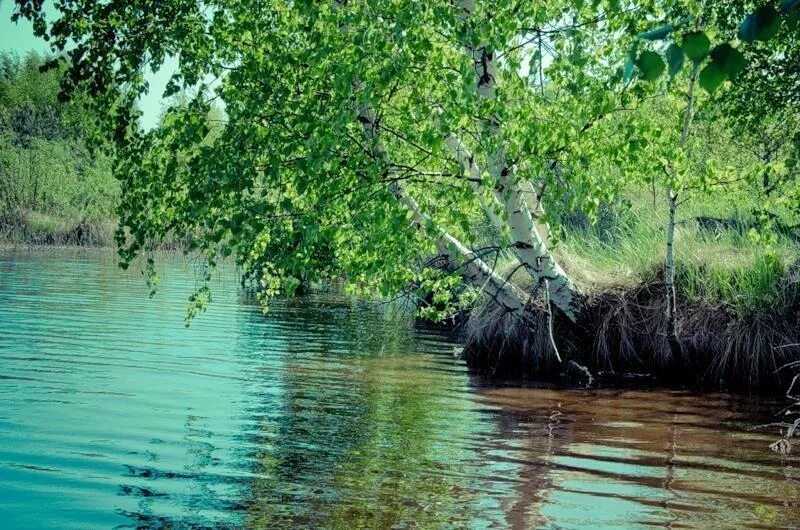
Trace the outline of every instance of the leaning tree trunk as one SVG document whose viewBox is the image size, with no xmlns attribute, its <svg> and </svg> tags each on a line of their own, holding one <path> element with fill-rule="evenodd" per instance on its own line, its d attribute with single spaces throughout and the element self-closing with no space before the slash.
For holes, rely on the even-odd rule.
<svg viewBox="0 0 800 530">
<path fill-rule="evenodd" d="M 438 252 L 448 257 L 451 262 L 463 269 L 463 275 L 471 284 L 487 294 L 506 310 L 522 317 L 528 301 L 528 296 L 514 285 L 499 275 L 480 257 L 455 237 L 438 225 L 435 244 Z M 412 213 L 412 223 L 418 231 L 426 231 L 426 226 L 433 224 L 429 216 L 423 212 L 416 201 L 406 193 L 400 184 L 400 180 L 379 137 L 380 127 L 376 122 L 375 111 L 368 105 L 360 105 L 358 112 L 358 118 L 371 149 L 371 154 L 385 165 L 389 171 L 391 183 L 389 189 L 393 196 Z M 356 81 L 354 85 L 358 90 L 360 83 Z"/>
<path fill-rule="evenodd" d="M 485 207 L 491 220 L 500 224 L 499 218 L 506 218 L 505 226 L 499 225 L 500 230 L 507 227 L 511 241 L 510 246 L 519 261 L 532 276 L 537 285 L 547 289 L 549 300 L 574 322 L 576 310 L 580 309 L 582 298 L 547 246 L 547 228 L 537 225 L 543 212 L 539 203 L 534 211 L 528 205 L 524 196 L 526 189 L 518 180 L 514 165 L 507 162 L 504 148 L 500 146 L 488 154 L 487 169 L 496 184 L 491 191 L 493 202 Z M 474 63 L 478 95 L 485 99 L 494 99 L 497 76 L 497 67 L 494 53 L 484 45 L 476 47 L 467 45 L 467 50 Z M 480 177 L 482 173 L 474 157 L 455 133 L 445 137 L 445 143 L 469 177 L 469 182 L 478 196 L 482 198 L 485 192 Z M 500 119 L 494 115 L 481 119 L 484 129 L 494 142 L 499 141 Z M 466 18 L 475 10 L 475 0 L 463 0 L 460 5 Z M 503 215 L 493 211 L 495 206 Z"/>
<path fill-rule="evenodd" d="M 535 216 L 531 211 L 524 197 L 525 188 L 517 182 L 513 182 L 506 176 L 502 176 L 496 187 L 492 190 L 492 203 L 484 205 L 485 210 L 498 229 L 508 228 L 508 232 L 511 239 L 510 246 L 516 257 L 540 286 L 547 283 L 548 295 L 552 303 L 571 319 L 575 321 L 575 314 L 580 305 L 580 296 L 573 284 L 550 251 L 546 242 L 547 228 L 536 221 L 543 212 L 539 205 L 540 214 Z M 481 171 L 470 151 L 457 136 L 451 134 L 446 138 L 445 142 L 467 174 L 470 184 L 477 195 L 483 197 L 485 191 L 480 179 Z M 503 222 L 495 207 L 505 214 L 507 220 Z"/>
<path fill-rule="evenodd" d="M 523 318 L 529 301 L 528 295 L 504 278 L 497 274 L 484 260 L 451 234 L 431 221 L 430 217 L 420 208 L 416 200 L 405 192 L 400 183 L 400 179 L 379 136 L 380 128 L 377 122 L 374 110 L 369 105 L 363 104 L 358 107 L 358 118 L 371 150 L 371 155 L 383 163 L 392 177 L 389 190 L 393 197 L 412 213 L 412 225 L 418 230 L 428 236 L 427 227 L 431 225 L 436 226 L 435 245 L 439 253 L 447 257 L 449 261 L 462 269 L 464 278 L 482 292 L 486 293 L 508 312 Z M 347 0 L 333 0 L 334 7 L 340 9 L 345 7 Z M 362 89 L 362 82 L 356 78 L 352 84 L 355 93 Z M 341 27 L 340 31 L 345 31 L 347 27 Z"/>
</svg>

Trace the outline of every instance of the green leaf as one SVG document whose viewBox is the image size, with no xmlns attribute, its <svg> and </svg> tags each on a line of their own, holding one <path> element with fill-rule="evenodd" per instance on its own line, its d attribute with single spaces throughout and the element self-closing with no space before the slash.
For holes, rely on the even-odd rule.
<svg viewBox="0 0 800 530">
<path fill-rule="evenodd" d="M 683 68 L 685 60 L 684 52 L 680 47 L 673 43 L 666 49 L 666 56 L 669 67 L 669 73 L 672 78 Z"/>
<path fill-rule="evenodd" d="M 178 82 L 173 78 L 168 81 L 168 82 L 162 95 L 162 98 L 168 98 L 176 94 L 180 91 L 180 86 Z"/>
<path fill-rule="evenodd" d="M 681 47 L 685 54 L 695 63 L 699 63 L 707 56 L 710 46 L 710 41 L 704 32 L 692 32 L 684 35 Z"/>
<path fill-rule="evenodd" d="M 712 61 L 722 69 L 730 79 L 734 78 L 746 67 L 746 60 L 742 53 L 728 43 L 717 45 L 711 52 Z"/>
<path fill-rule="evenodd" d="M 794 10 L 798 10 L 800 7 L 800 0 L 783 0 L 780 5 L 780 8 L 783 13 L 789 13 Z"/>
<path fill-rule="evenodd" d="M 665 69 L 665 65 L 660 55 L 652 51 L 644 51 L 639 57 L 636 62 L 636 66 L 639 68 L 642 78 L 647 81 L 653 81 L 657 79 Z"/>
<path fill-rule="evenodd" d="M 726 73 L 716 62 L 711 62 L 705 66 L 701 72 L 699 78 L 699 83 L 707 92 L 712 93 L 723 83 L 726 78 Z"/>
<path fill-rule="evenodd" d="M 791 31 L 795 31 L 800 28 L 800 9 L 796 9 L 789 12 L 787 16 L 787 24 Z"/>
<path fill-rule="evenodd" d="M 656 40 L 661 40 L 668 36 L 672 32 L 674 28 L 673 24 L 668 24 L 659 28 L 639 34 L 638 37 L 645 40 L 655 41 Z"/>
<path fill-rule="evenodd" d="M 778 13 L 772 5 L 767 5 L 761 7 L 751 14 L 747 16 L 740 26 L 738 35 L 740 39 L 747 42 L 764 41 L 768 40 L 776 34 L 779 28 L 780 21 Z"/>
</svg>

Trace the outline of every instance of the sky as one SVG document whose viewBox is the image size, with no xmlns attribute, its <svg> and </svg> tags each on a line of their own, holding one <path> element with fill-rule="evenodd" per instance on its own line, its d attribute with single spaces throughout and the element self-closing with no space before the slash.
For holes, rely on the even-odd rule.
<svg viewBox="0 0 800 530">
<path fill-rule="evenodd" d="M 39 53 L 46 53 L 50 50 L 46 42 L 34 36 L 31 24 L 26 20 L 21 20 L 17 23 L 10 22 L 14 7 L 14 0 L 0 0 L 0 52 L 12 52 L 22 56 L 32 51 Z M 151 73 L 146 77 L 150 84 L 150 92 L 140 99 L 139 105 L 143 113 L 142 126 L 146 129 L 152 128 L 157 122 L 163 106 L 161 96 L 171 73 L 177 66 L 174 60 L 167 61 L 160 71 L 155 74 Z"/>
</svg>

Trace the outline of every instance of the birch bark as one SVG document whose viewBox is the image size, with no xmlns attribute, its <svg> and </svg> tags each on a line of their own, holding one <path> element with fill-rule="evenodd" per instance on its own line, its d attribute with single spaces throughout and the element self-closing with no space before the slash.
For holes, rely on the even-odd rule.
<svg viewBox="0 0 800 530">
<path fill-rule="evenodd" d="M 504 147 L 500 145 L 487 154 L 487 169 L 496 184 L 491 193 L 504 214 L 513 252 L 539 285 L 544 285 L 553 304 L 571 319 L 575 321 L 575 312 L 579 309 L 581 298 L 577 290 L 548 247 L 547 240 L 547 228 L 536 225 L 543 212 L 540 202 L 533 211 L 525 201 L 526 188 L 519 182 L 513 165 L 508 164 Z M 466 49 L 473 62 L 477 83 L 477 91 L 480 97 L 491 101 L 495 98 L 497 71 L 496 57 L 486 46 L 475 46 L 466 45 Z M 475 192 L 481 197 L 484 193 L 480 168 L 472 155 L 460 139 L 453 133 L 444 138 L 446 145 L 466 173 Z M 500 122 L 497 116 L 492 115 L 482 119 L 483 128 L 495 144 L 499 142 Z M 460 5 L 464 12 L 464 19 L 468 18 L 475 10 L 475 0 L 463 0 Z M 487 212 L 494 222 L 499 222 L 495 212 Z"/>
<path fill-rule="evenodd" d="M 517 312 L 522 316 L 529 301 L 528 295 L 499 275 L 488 264 L 456 238 L 441 227 L 436 226 L 439 236 L 435 243 L 438 251 L 463 268 L 465 278 L 481 290 L 486 292 L 508 311 Z M 407 195 L 400 182 L 395 169 L 379 137 L 379 128 L 374 110 L 368 105 L 360 105 L 358 111 L 358 118 L 372 151 L 372 155 L 384 163 L 393 178 L 389 189 L 393 196 L 412 213 L 412 221 L 418 230 L 426 230 L 427 224 L 432 224 L 430 219 L 420 208 L 418 203 L 411 196 Z M 495 223 L 499 223 L 498 217 L 485 203 L 481 190 L 477 188 L 476 192 L 484 208 Z M 479 168 L 470 166 L 467 170 L 470 177 L 471 184 L 477 182 L 480 176 Z M 346 0 L 334 0 L 335 7 L 340 8 L 346 6 Z M 361 89 L 361 81 L 357 79 L 353 81 L 354 92 Z M 478 172 L 474 176 L 473 171 Z"/>
<path fill-rule="evenodd" d="M 436 226 L 439 235 L 435 243 L 438 252 L 446 256 L 455 264 L 463 268 L 465 277 L 478 289 L 485 292 L 508 311 L 517 313 L 522 317 L 529 298 L 524 292 L 495 272 L 493 268 L 454 236 L 441 227 Z M 366 138 L 372 150 L 372 155 L 383 162 L 388 169 L 391 181 L 389 189 L 393 196 L 412 213 L 412 222 L 418 230 L 426 230 L 426 226 L 433 224 L 430 218 L 420 207 L 414 198 L 407 194 L 400 183 L 396 168 L 392 165 L 388 154 L 379 137 L 379 127 L 374 110 L 369 105 L 360 105 L 358 112 L 358 119 L 362 126 Z"/>
<path fill-rule="evenodd" d="M 678 193 L 671 183 L 667 185 L 667 195 L 669 212 L 667 230 L 667 240 L 665 262 L 665 286 L 667 302 L 666 312 L 668 337 L 672 343 L 678 345 L 677 328 L 677 301 L 675 281 L 674 239 Z M 684 114 L 679 148 L 685 150 L 693 117 L 695 93 L 695 87 L 697 82 L 699 67 L 695 64 L 691 74 L 687 96 L 687 106 Z"/>
</svg>

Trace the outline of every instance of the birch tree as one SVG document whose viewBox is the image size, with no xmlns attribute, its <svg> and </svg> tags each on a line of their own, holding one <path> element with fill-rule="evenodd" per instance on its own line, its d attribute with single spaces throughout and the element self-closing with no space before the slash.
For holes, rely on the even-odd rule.
<svg viewBox="0 0 800 530">
<path fill-rule="evenodd" d="M 35 30 L 68 56 L 69 72 L 63 87 L 67 96 L 76 86 L 85 87 L 104 116 L 100 128 L 115 140 L 116 170 L 123 188 L 118 239 L 123 266 L 172 237 L 185 238 L 210 271 L 221 259 L 233 254 L 249 279 L 258 283 L 265 298 L 281 290 L 291 293 L 304 282 L 343 278 L 353 292 L 391 296 L 410 283 L 433 278 L 434 287 L 443 288 L 465 279 L 475 292 L 486 292 L 510 312 L 521 313 L 541 293 L 570 319 L 580 312 L 583 297 L 552 250 L 558 232 L 547 225 L 557 222 L 565 193 L 578 194 L 592 204 L 616 185 L 588 171 L 592 158 L 624 156 L 601 132 L 604 118 L 637 98 L 623 72 L 628 35 L 649 24 L 646 10 L 658 7 L 656 2 L 632 9 L 615 2 L 416 2 L 388 1 L 274 2 L 112 1 L 99 4 L 80 0 L 61 1 L 57 20 L 48 20 L 38 1 L 17 0 L 17 15 L 33 19 Z M 138 128 L 137 98 L 149 89 L 143 71 L 159 69 L 168 58 L 179 62 L 165 93 L 194 93 L 190 103 L 169 110 L 164 126 L 148 132 Z M 533 280 L 534 292 L 524 292 L 496 270 L 497 261 L 510 254 Z M 425 265 L 434 254 L 447 257 L 449 274 L 426 271 Z M 225 107 L 212 139 L 207 115 L 212 103 Z M 479 239 L 473 227 L 488 218 L 498 237 Z M 200 310 L 211 293 L 205 285 L 192 298 Z M 546 35 L 549 65 L 542 64 L 542 35 Z M 540 64 L 533 72 L 530 66 L 538 55 Z"/>
<path fill-rule="evenodd" d="M 711 185 L 724 180 L 713 174 L 715 169 L 692 161 L 690 140 L 693 118 L 699 106 L 698 86 L 712 96 L 727 80 L 737 83 L 737 79 L 744 71 L 749 81 L 761 81 L 761 90 L 739 83 L 733 93 L 752 106 L 748 109 L 740 107 L 733 114 L 739 122 L 752 113 L 767 112 L 769 107 L 776 106 L 774 97 L 764 94 L 763 78 L 768 78 L 767 83 L 783 89 L 785 96 L 777 106 L 792 105 L 796 86 L 792 81 L 792 67 L 786 65 L 786 56 L 796 56 L 797 44 L 796 31 L 800 22 L 800 4 L 794 0 L 785 0 L 778 6 L 767 4 L 749 13 L 749 4 L 736 2 L 721 6 L 702 2 L 691 4 L 674 3 L 666 13 L 674 22 L 642 33 L 632 49 L 626 68 L 626 76 L 632 75 L 634 65 L 645 80 L 663 82 L 662 73 L 667 70 L 671 79 L 665 92 L 682 92 L 685 106 L 681 119 L 680 135 L 672 149 L 668 134 L 662 135 L 662 142 L 651 143 L 652 159 L 659 160 L 665 177 L 668 212 L 664 274 L 667 334 L 674 353 L 680 353 L 680 342 L 678 338 L 674 248 L 677 206 L 689 198 L 681 196 L 692 190 L 708 191 Z M 775 153 L 771 144 L 762 158 L 765 190 L 769 190 L 768 177 L 772 169 L 769 158 Z M 719 31 L 723 41 L 712 46 L 706 28 Z M 657 43 L 638 50 L 640 41 Z M 771 44 L 753 48 L 747 46 L 767 42 Z M 686 70 L 690 71 L 685 81 L 680 75 Z M 771 62 L 776 72 L 766 73 Z M 736 32 L 732 21 L 741 20 Z M 662 49 L 666 62 L 660 57 Z M 747 58 L 741 49 L 749 53 Z"/>
</svg>

